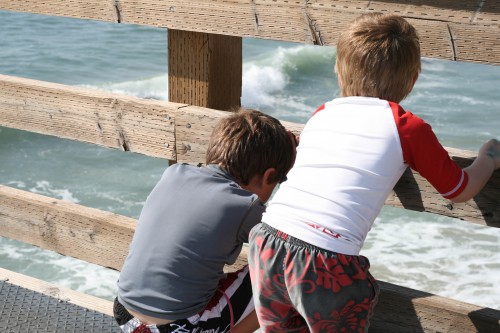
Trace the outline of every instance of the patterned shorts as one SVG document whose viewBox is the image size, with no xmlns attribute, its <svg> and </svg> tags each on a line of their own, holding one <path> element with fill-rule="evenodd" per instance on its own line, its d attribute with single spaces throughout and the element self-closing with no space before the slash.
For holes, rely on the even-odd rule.
<svg viewBox="0 0 500 333">
<path fill-rule="evenodd" d="M 217 332 L 221 333 L 226 332 L 230 332 L 231 326 L 236 324 L 254 310 L 254 306 L 249 272 L 247 267 L 236 272 L 228 273 L 225 279 L 221 280 L 218 290 L 204 310 L 197 314 L 188 318 L 177 320 L 168 324 L 162 325 L 144 325 L 137 318 L 133 317 L 117 299 L 115 299 L 114 306 L 114 317 L 124 333 L 184 333 Z"/>
<path fill-rule="evenodd" d="M 255 306 L 262 332 L 351 332 L 362 333 L 368 331 L 369 321 L 378 298 L 379 290 L 375 280 L 368 271 L 370 265 L 368 259 L 362 256 L 354 256 L 339 254 L 316 247 L 293 237 L 292 237 L 263 223 L 253 228 L 250 234 L 249 264 L 255 298 Z"/>
</svg>

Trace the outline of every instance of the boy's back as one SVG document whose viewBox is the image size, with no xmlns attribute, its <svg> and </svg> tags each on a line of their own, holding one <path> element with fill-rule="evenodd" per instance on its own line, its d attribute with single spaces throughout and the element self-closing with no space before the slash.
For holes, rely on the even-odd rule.
<svg viewBox="0 0 500 333">
<path fill-rule="evenodd" d="M 291 135 L 278 120 L 255 110 L 240 110 L 220 120 L 212 132 L 206 155 L 206 165 L 201 167 L 183 164 L 169 166 L 147 199 L 140 216 L 133 239 L 118 282 L 118 293 L 114 308 L 115 319 L 125 333 L 150 332 L 160 333 L 176 331 L 181 328 L 183 332 L 223 332 L 234 329 L 235 333 L 256 331 L 258 324 L 255 316 L 249 272 L 246 266 L 235 272 L 224 274 L 223 267 L 234 263 L 248 237 L 250 229 L 260 222 L 267 201 L 276 185 L 284 179 L 294 160 L 296 146 Z"/>
<path fill-rule="evenodd" d="M 400 144 L 400 140 L 390 105 L 385 101 L 377 99 L 361 97 L 350 97 L 326 103 L 325 109 L 319 111 L 310 119 L 302 132 L 296 161 L 288 176 L 288 180 L 282 185 L 271 201 L 268 209 L 264 215 L 263 221 L 276 229 L 285 230 L 288 234 L 331 251 L 352 255 L 358 255 L 366 235 L 384 203 L 386 198 L 406 168 Z"/>
<path fill-rule="evenodd" d="M 201 311 L 214 294 L 223 275 L 223 266 L 233 264 L 240 253 L 243 242 L 247 242 L 248 232 L 260 218 L 265 209 L 264 205 L 255 194 L 240 187 L 232 177 L 215 165 L 201 168 L 186 164 L 176 164 L 167 168 L 159 182 L 148 197 L 140 217 L 125 265 L 121 273 L 118 285 L 119 301 L 128 308 L 155 317 L 159 316 L 176 319 L 188 317 Z M 148 313 L 133 305 L 142 302 L 144 298 L 148 298 L 148 305 L 153 310 Z"/>
</svg>

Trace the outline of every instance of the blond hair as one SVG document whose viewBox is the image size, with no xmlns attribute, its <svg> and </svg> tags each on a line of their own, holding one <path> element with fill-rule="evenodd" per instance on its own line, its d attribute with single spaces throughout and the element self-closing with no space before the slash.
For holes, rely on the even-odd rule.
<svg viewBox="0 0 500 333">
<path fill-rule="evenodd" d="M 342 96 L 359 96 L 376 97 L 398 103 L 410 93 L 421 69 L 420 48 L 419 38 L 416 29 L 406 20 L 400 16 L 393 14 L 370 13 L 362 15 L 352 23 L 348 30 L 341 33 L 337 45 L 337 56 L 335 70 L 339 76 L 339 82 Z"/>
<path fill-rule="evenodd" d="M 269 183 L 280 182 L 286 178 L 286 174 L 293 165 L 295 146 L 283 125 L 276 119 L 259 111 L 251 109 L 242 109 L 220 120 L 213 130 L 208 146 L 206 157 L 206 164 L 217 164 L 236 179 L 240 185 L 248 185 L 254 176 L 262 176 L 267 169 L 275 167 L 276 171 L 270 178 Z"/>
</svg>

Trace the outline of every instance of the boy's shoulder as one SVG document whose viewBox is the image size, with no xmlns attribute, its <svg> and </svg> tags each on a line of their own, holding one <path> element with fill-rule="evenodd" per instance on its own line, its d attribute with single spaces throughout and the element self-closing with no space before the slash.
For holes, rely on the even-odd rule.
<svg viewBox="0 0 500 333">
<path fill-rule="evenodd" d="M 176 164 L 169 165 L 164 171 L 164 176 L 167 175 L 171 175 L 176 174 L 174 175 L 179 176 L 185 173 L 190 173 L 197 169 L 199 167 L 186 163 L 174 163 Z"/>
<path fill-rule="evenodd" d="M 311 118 L 318 114 L 323 114 L 327 112 L 334 112 L 341 109 L 345 112 L 349 112 L 360 111 L 366 114 L 370 113 L 373 109 L 380 110 L 384 110 L 392 113 L 394 121 L 399 133 L 403 135 L 408 135 L 413 137 L 421 135 L 427 136 L 432 130 L 431 126 L 419 116 L 404 108 L 404 107 L 397 103 L 373 97 L 359 96 L 351 96 L 347 97 L 339 97 L 325 103 L 316 109 Z"/>
<path fill-rule="evenodd" d="M 186 163 L 177 163 L 167 167 L 164 174 L 170 177 L 176 177 L 185 179 L 188 178 L 198 178 L 200 182 L 204 179 L 210 179 L 217 183 L 221 183 L 221 179 L 224 179 L 227 184 L 237 183 L 234 177 L 218 165 L 214 164 L 204 165 L 194 165 Z"/>
<path fill-rule="evenodd" d="M 403 129 L 408 132 L 418 133 L 418 132 L 431 130 L 431 126 L 427 123 L 420 117 L 408 110 L 405 110 L 400 104 L 388 101 L 389 105 L 393 113 L 395 121 L 400 131 Z"/>
</svg>

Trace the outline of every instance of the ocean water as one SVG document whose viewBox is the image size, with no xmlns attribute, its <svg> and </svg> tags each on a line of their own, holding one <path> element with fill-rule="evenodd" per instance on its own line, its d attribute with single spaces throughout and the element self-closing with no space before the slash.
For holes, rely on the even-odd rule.
<svg viewBox="0 0 500 333">
<path fill-rule="evenodd" d="M 0 74 L 10 75 L 98 89 L 147 98 L 166 100 L 168 87 L 167 31 L 143 26 L 123 25 L 0 11 Z M 500 230 L 476 225 L 450 218 L 385 207 L 369 235 L 362 253 L 371 259 L 373 275 L 378 279 L 474 304 L 500 309 Z M 0 184 L 137 218 L 146 198 L 167 165 L 167 161 L 130 153 L 126 153 L 42 135 L 0 127 Z M 431 124 L 444 146 L 476 151 L 489 138 L 500 138 L 500 67 L 423 58 L 423 69 L 413 93 L 401 104 Z M 242 105 L 259 109 L 283 120 L 305 123 L 310 115 L 320 104 L 340 95 L 333 69 L 336 49 L 264 40 L 244 39 L 244 59 Z M 0 267 L 8 269 L 110 300 L 115 296 L 117 272 L 15 241 L 0 237 Z"/>
</svg>

